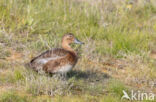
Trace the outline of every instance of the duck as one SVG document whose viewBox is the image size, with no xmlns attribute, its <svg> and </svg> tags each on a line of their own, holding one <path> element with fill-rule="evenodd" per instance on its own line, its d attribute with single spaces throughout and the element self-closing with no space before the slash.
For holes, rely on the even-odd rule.
<svg viewBox="0 0 156 102">
<path fill-rule="evenodd" d="M 41 71 L 43 71 L 47 73 L 57 73 L 66 74 L 72 70 L 76 64 L 78 60 L 78 55 L 76 51 L 70 46 L 73 43 L 83 45 L 81 44 L 85 44 L 84 43 L 80 41 L 75 37 L 73 33 L 66 33 L 68 34 L 64 34 L 64 36 L 62 38 L 62 42 L 61 44 L 62 48 L 53 48 L 50 50 L 48 50 L 33 58 L 29 63 L 29 67 L 33 69 L 38 72 Z"/>
</svg>

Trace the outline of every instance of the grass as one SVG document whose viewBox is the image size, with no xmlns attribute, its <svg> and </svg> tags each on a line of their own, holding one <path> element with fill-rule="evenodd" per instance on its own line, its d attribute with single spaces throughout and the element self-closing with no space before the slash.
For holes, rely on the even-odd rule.
<svg viewBox="0 0 156 102">
<path fill-rule="evenodd" d="M 0 96 L 0 102 L 30 102 L 29 98 L 25 96 L 20 96 L 16 93 L 12 91 L 8 92 L 2 93 L 4 94 Z"/>
<path fill-rule="evenodd" d="M 124 84 L 120 82 L 113 79 L 111 80 L 110 81 L 107 88 L 109 91 L 117 96 L 118 96 L 122 97 L 123 93 L 122 92 L 123 90 L 127 91 L 128 90 Z M 115 83 L 115 84 L 114 85 L 114 83 Z"/>
<path fill-rule="evenodd" d="M 151 91 L 156 94 L 155 82 L 156 74 L 155 52 L 156 34 L 156 2 L 154 1 L 148 2 L 139 0 L 130 6 L 127 1 L 120 0 L 112 2 L 111 0 L 101 0 L 97 1 L 81 0 L 7 0 L 1 0 L 0 3 L 0 93 L 0 101 L 5 102 L 12 100 L 18 102 L 50 102 L 54 100 L 57 102 L 113 102 L 121 102 L 122 90 L 126 90 L 128 92 L 133 89 L 147 92 Z M 72 32 L 79 39 L 86 44 L 82 46 L 73 45 L 74 49 L 78 49 L 80 59 L 72 72 L 68 74 L 67 80 L 62 80 L 56 76 L 52 76 L 45 74 L 39 74 L 31 70 L 24 67 L 24 63 L 27 63 L 32 58 L 45 50 L 60 46 L 61 37 L 68 32 Z M 123 100 L 123 102 L 127 102 L 127 100 Z"/>
</svg>

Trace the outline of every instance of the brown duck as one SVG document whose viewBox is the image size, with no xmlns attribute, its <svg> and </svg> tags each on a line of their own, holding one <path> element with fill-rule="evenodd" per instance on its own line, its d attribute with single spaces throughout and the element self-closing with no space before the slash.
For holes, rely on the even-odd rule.
<svg viewBox="0 0 156 102">
<path fill-rule="evenodd" d="M 69 34 L 65 34 L 62 39 L 62 48 L 55 48 L 47 51 L 34 58 L 30 61 L 29 66 L 32 68 L 36 71 L 43 71 L 49 73 L 60 73 L 64 74 L 65 72 L 65 74 L 70 71 L 72 70 L 72 69 L 75 65 L 77 63 L 78 57 L 77 53 L 73 50 L 70 46 L 71 43 L 82 44 L 84 43 L 82 42 L 81 42 L 76 38 L 75 37 L 72 33 L 67 33 Z"/>
</svg>

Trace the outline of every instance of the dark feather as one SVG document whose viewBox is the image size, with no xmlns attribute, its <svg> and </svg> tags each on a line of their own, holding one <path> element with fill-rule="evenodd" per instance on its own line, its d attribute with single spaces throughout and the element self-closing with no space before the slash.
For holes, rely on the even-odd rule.
<svg viewBox="0 0 156 102">
<path fill-rule="evenodd" d="M 64 56 L 69 52 L 61 48 L 53 48 L 55 49 L 48 50 L 42 53 L 36 57 L 31 60 L 30 63 L 32 63 L 37 59 L 42 58 L 55 57 L 59 57 Z"/>
</svg>

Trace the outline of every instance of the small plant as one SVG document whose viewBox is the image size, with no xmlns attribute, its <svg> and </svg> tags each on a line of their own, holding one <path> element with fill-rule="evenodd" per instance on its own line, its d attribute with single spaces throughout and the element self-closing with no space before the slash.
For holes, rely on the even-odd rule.
<svg viewBox="0 0 156 102">
<path fill-rule="evenodd" d="M 47 95 L 51 96 L 56 95 L 60 95 L 67 94 L 69 90 L 70 86 L 68 82 L 57 78 L 52 78 L 44 76 L 38 76 L 36 77 L 32 75 L 33 76 L 27 76 L 25 80 L 25 83 L 27 92 L 32 94 L 36 96 L 37 95 Z"/>
<path fill-rule="evenodd" d="M 24 77 L 21 71 L 16 70 L 14 73 L 14 76 L 15 80 L 18 80 L 16 81 L 20 80 L 24 80 Z"/>
</svg>

